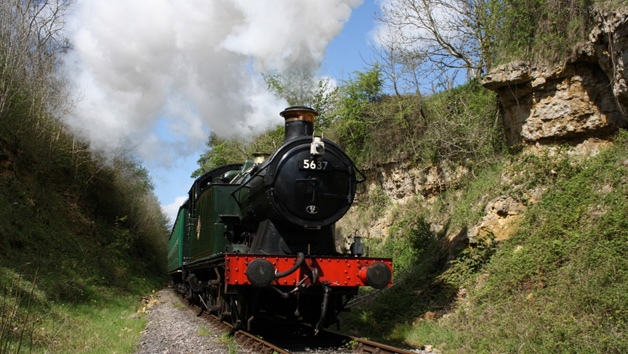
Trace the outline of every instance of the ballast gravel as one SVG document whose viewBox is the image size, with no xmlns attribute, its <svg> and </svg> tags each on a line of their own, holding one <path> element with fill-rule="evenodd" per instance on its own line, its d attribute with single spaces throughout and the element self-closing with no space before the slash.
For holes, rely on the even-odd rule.
<svg viewBox="0 0 628 354">
<path fill-rule="evenodd" d="M 251 354 L 257 352 L 244 348 L 236 342 L 224 331 L 201 317 L 197 317 L 196 313 L 186 305 L 184 300 L 169 288 L 161 290 L 152 298 L 147 301 L 146 311 L 148 324 L 138 340 L 138 349 L 135 354 L 186 354 L 233 353 Z M 345 354 L 349 351 L 336 349 L 336 350 L 308 348 L 304 351 L 294 351 L 295 354 L 305 353 L 310 354 Z M 435 353 L 430 350 L 412 350 L 417 353 Z"/>
<path fill-rule="evenodd" d="M 210 323 L 202 318 L 197 317 L 195 312 L 186 306 L 183 300 L 171 289 L 162 289 L 147 305 L 147 326 L 138 341 L 138 349 L 135 354 L 161 354 L 210 353 L 254 353 L 254 352 L 241 347 L 227 336 L 223 330 L 216 328 Z"/>
</svg>

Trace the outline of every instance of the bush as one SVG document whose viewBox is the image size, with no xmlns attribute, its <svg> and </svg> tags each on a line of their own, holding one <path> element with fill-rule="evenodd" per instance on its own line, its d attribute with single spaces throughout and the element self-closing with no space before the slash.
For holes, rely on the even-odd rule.
<svg viewBox="0 0 628 354">
<path fill-rule="evenodd" d="M 592 0 L 522 0 L 516 1 L 498 2 L 494 10 L 497 22 L 495 29 L 495 48 L 491 48 L 496 55 L 496 64 L 517 60 L 528 60 L 532 59 L 553 62 L 561 62 L 569 54 L 577 43 L 585 40 L 590 29 L 589 16 L 591 5 L 598 1 Z"/>
<path fill-rule="evenodd" d="M 455 328 L 466 337 L 461 351 L 578 352 L 621 352 L 628 347 L 627 329 L 628 307 L 628 262 L 625 257 L 628 247 L 628 188 L 625 182 L 627 156 L 625 138 L 626 132 L 622 132 L 615 147 L 588 161 L 579 163 L 562 156 L 549 165 L 544 159 L 542 165 L 527 166 L 532 175 L 544 172 L 553 178 L 545 183 L 551 187 L 538 205 L 531 207 L 518 234 L 502 246 L 485 268 L 485 278 L 475 285 L 469 281 L 469 304 L 447 323 L 450 328 Z"/>
<path fill-rule="evenodd" d="M 337 119 L 337 124 L 330 127 L 330 135 L 337 140 L 355 160 L 359 164 L 375 165 L 391 161 L 408 160 L 423 164 L 436 163 L 447 160 L 453 162 L 484 166 L 493 162 L 499 155 L 504 153 L 506 146 L 495 94 L 483 88 L 475 81 L 455 89 L 427 97 L 415 96 L 382 96 L 377 102 L 364 102 L 358 113 L 354 112 L 350 115 L 341 113 Z"/>
</svg>

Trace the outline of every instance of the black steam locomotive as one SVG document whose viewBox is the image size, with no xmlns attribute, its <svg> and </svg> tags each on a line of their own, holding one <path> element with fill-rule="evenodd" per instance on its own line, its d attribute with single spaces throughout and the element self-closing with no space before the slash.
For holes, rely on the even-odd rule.
<svg viewBox="0 0 628 354">
<path fill-rule="evenodd" d="M 231 322 L 237 327 L 251 328 L 253 323 L 270 316 L 312 323 L 317 330 L 336 322 L 339 314 L 362 285 L 380 289 L 392 285 L 392 259 L 363 257 L 363 246 L 357 237 L 349 254 L 337 253 L 334 239 L 336 222 L 346 213 L 353 201 L 357 184 L 365 179 L 345 152 L 331 141 L 313 135 L 313 121 L 317 113 L 308 107 L 290 107 L 280 113 L 285 120 L 285 140 L 283 145 L 269 157 L 261 154 L 243 163 L 222 166 L 205 173 L 195 181 L 190 190 L 188 199 L 180 208 L 171 234 L 168 258 L 168 270 L 178 291 L 207 311 Z"/>
</svg>

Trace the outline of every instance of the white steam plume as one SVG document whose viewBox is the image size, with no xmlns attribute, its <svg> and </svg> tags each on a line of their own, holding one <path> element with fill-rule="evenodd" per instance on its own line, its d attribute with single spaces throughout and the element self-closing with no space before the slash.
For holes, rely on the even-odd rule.
<svg viewBox="0 0 628 354">
<path fill-rule="evenodd" d="M 340 31 L 354 8 L 361 4 L 363 0 L 267 0 L 263 1 L 233 0 L 107 0 L 79 0 L 67 24 L 73 48 L 65 58 L 66 70 L 82 94 L 67 122 L 83 134 L 95 148 L 111 151 L 130 144 L 145 160 L 159 159 L 164 164 L 175 155 L 185 155 L 203 145 L 210 129 L 223 136 L 256 132 L 282 122 L 278 114 L 287 105 L 267 92 L 259 73 L 268 71 L 299 70 L 316 71 L 325 53 L 325 48 Z"/>
</svg>

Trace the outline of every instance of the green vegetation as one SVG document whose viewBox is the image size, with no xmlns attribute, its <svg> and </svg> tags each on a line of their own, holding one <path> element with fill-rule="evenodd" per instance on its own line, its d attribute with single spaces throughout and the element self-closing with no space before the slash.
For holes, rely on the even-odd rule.
<svg viewBox="0 0 628 354">
<path fill-rule="evenodd" d="M 0 345 L 0 353 L 32 352 L 37 353 L 62 353 L 73 352 L 96 353 L 130 353 L 135 351 L 137 339 L 145 326 L 144 318 L 136 312 L 140 307 L 139 295 L 148 293 L 157 284 L 144 278 L 131 279 L 125 288 L 94 284 L 105 282 L 88 280 L 75 275 L 72 279 L 64 271 L 58 272 L 59 279 L 52 268 L 46 274 L 32 263 L 23 263 L 19 267 L 3 265 L 0 269 L 1 298 Z M 35 272 L 32 279 L 23 273 Z"/>
<path fill-rule="evenodd" d="M 628 265 L 625 255 L 628 250 L 627 205 L 628 191 L 626 183 L 628 135 L 621 131 L 614 147 L 581 164 L 570 163 L 565 156 L 560 156 L 551 166 L 542 160 L 528 162 L 530 170 L 539 170 L 553 176 L 554 181 L 540 203 L 530 208 L 520 232 L 500 249 L 486 269 L 484 281 L 476 284 L 469 293 L 468 308 L 455 314 L 460 333 L 464 333 L 467 347 L 490 351 L 501 348 L 506 350 L 564 352 L 623 352 L 628 347 L 627 324 L 628 287 L 627 283 Z M 508 337 L 504 332 L 518 333 Z"/>
<path fill-rule="evenodd" d="M 316 80 L 311 72 L 297 71 L 288 71 L 290 72 L 280 74 L 276 73 L 268 75 L 264 75 L 264 79 L 270 91 L 278 97 L 285 99 L 290 106 L 306 106 L 312 108 L 320 114 L 314 122 L 314 130 L 319 131 L 324 130 L 330 126 L 334 119 L 333 113 L 339 93 L 338 88 L 333 84 L 331 79 L 327 78 Z M 281 136 L 283 138 L 283 129 Z"/>
<path fill-rule="evenodd" d="M 70 104 L 66 87 L 55 72 L 66 43 L 59 30 L 67 2 L 39 2 L 3 1 L 0 9 L 0 113 L 0 353 L 133 352 L 144 322 L 137 313 L 142 295 L 162 285 L 168 232 L 167 221 L 152 191 L 152 186 L 147 172 L 133 156 L 121 155 L 114 158 L 101 156 L 78 137 L 69 133 L 58 117 Z"/>
<path fill-rule="evenodd" d="M 111 352 L 113 342 L 119 352 L 132 352 L 143 324 L 139 316 L 131 316 L 139 306 L 141 295 L 161 285 L 165 268 L 164 263 L 168 231 L 167 222 L 153 194 L 146 170 L 131 158 L 119 158 L 108 166 L 91 158 L 84 144 L 79 151 L 71 149 L 75 138 L 62 132 L 62 127 L 46 116 L 40 119 L 56 129 L 49 131 L 15 130 L 11 113 L 0 120 L 0 149 L 11 163 L 0 180 L 0 265 L 0 314 L 2 325 L 0 331 L 0 352 Z"/>
<path fill-rule="evenodd" d="M 347 153 L 352 156 L 358 156 L 361 148 L 369 146 L 369 132 L 377 129 L 379 121 L 376 117 L 373 117 L 368 114 L 368 109 L 374 104 L 382 100 L 382 84 L 381 71 L 377 65 L 366 72 L 355 72 L 357 78 L 348 80 L 342 88 L 342 95 L 340 99 L 341 107 L 338 113 L 341 117 L 337 121 L 337 140 L 344 146 Z"/>
<path fill-rule="evenodd" d="M 212 333 L 211 332 L 208 328 L 204 327 L 200 327 L 197 331 L 197 335 L 202 336 L 208 336 Z"/>
<path fill-rule="evenodd" d="M 393 257 L 395 268 L 395 284 L 392 288 L 381 291 L 374 297 L 369 297 L 341 319 L 342 329 L 357 335 L 398 344 L 416 346 L 445 343 L 455 347 L 458 334 L 456 330 L 444 327 L 433 321 L 427 321 L 425 326 L 416 326 L 423 318 L 436 319 L 452 309 L 456 302 L 460 289 L 488 263 L 496 250 L 496 244 L 489 238 L 479 238 L 471 248 L 467 243 L 459 244 L 450 243 L 446 237 L 453 232 L 463 234 L 467 232 L 467 228 L 478 221 L 488 197 L 498 195 L 505 187 L 498 184 L 503 165 L 497 165 L 473 178 L 465 179 L 460 187 L 444 192 L 434 202 L 426 203 L 424 198 L 417 196 L 402 204 L 388 204 L 391 210 L 389 220 L 395 220 L 384 243 L 370 239 L 366 240 L 373 256 Z M 356 208 L 358 214 L 371 214 L 370 205 Z M 432 226 L 436 224 L 444 226 L 437 230 Z M 435 337 L 438 341 L 424 340 Z"/>
<path fill-rule="evenodd" d="M 349 154 L 362 164 L 372 165 L 397 159 L 412 160 L 420 165 L 441 161 L 473 161 L 477 164 L 484 164 L 491 161 L 493 156 L 503 150 L 503 136 L 501 122 L 497 113 L 496 97 L 493 93 L 480 87 L 477 82 L 471 82 L 458 88 L 428 97 L 412 96 L 384 96 L 377 102 L 361 102 L 364 106 L 363 119 L 344 124 L 363 125 L 362 130 L 352 129 L 353 136 L 347 136 L 345 126 L 339 126 L 338 142 L 347 148 Z M 355 145 L 357 140 L 362 145 Z"/>
<path fill-rule="evenodd" d="M 397 266 L 402 268 L 396 285 L 360 306 L 344 319 L 346 329 L 368 337 L 419 346 L 429 344 L 448 353 L 486 352 L 619 353 L 627 349 L 628 265 L 625 255 L 628 250 L 628 186 L 626 179 L 628 168 L 628 133 L 622 130 L 616 137 L 614 146 L 590 159 L 575 159 L 567 154 L 568 148 L 556 147 L 545 155 L 523 154 L 498 169 L 503 174 L 517 173 L 517 178 L 511 183 L 494 188 L 486 194 L 478 193 L 478 186 L 496 183 L 492 173 L 484 175 L 463 186 L 457 203 L 444 194 L 438 203 L 463 207 L 475 198 L 475 203 L 484 204 L 483 200 L 500 194 L 523 196 L 522 192 L 541 186 L 547 190 L 538 203 L 530 205 L 518 233 L 508 240 L 498 244 L 489 238 L 479 240 L 471 247 L 445 252 L 433 245 L 443 238 L 422 226 L 424 210 L 411 208 L 405 212 L 398 233 L 391 233 L 393 249 L 386 243 L 377 252 L 396 256 Z M 408 251 L 417 240 L 422 240 L 421 257 L 414 257 L 417 250 Z M 415 226 L 408 229 L 409 220 L 414 220 Z M 473 214 L 465 213 L 472 224 Z"/>
<path fill-rule="evenodd" d="M 236 354 L 238 349 L 237 344 L 234 337 L 228 332 L 223 332 L 220 337 L 217 341 L 218 343 L 222 343 L 227 344 L 229 354 Z"/>
<path fill-rule="evenodd" d="M 558 0 L 524 0 L 522 1 L 493 1 L 489 3 L 494 21 L 494 45 L 491 49 L 495 56 L 495 62 L 502 63 L 517 59 L 530 59 L 554 62 L 560 62 L 571 52 L 576 44 L 585 40 L 590 28 L 588 15 L 591 7 L 595 0 L 572 0 L 568 1 Z M 596 1 L 603 4 L 605 1 Z"/>
<path fill-rule="evenodd" d="M 200 167 L 191 174 L 191 178 L 195 178 L 212 169 L 227 164 L 236 163 L 240 163 L 247 159 L 250 155 L 244 142 L 238 139 L 225 139 L 218 137 L 213 131 L 209 137 L 207 143 L 208 150 L 201 156 L 197 162 Z"/>
</svg>

